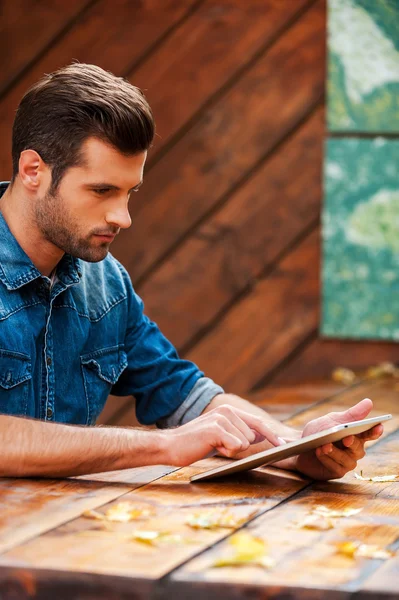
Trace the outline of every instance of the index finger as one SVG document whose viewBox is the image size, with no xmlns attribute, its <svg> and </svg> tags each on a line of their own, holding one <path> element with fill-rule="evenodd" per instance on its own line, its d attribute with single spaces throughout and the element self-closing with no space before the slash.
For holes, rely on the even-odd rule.
<svg viewBox="0 0 399 600">
<path fill-rule="evenodd" d="M 278 446 L 282 444 L 282 443 L 276 433 L 263 421 L 261 417 L 258 417 L 240 409 L 234 407 L 234 412 L 252 429 L 257 433 L 261 435 L 266 439 L 274 446 Z"/>
</svg>

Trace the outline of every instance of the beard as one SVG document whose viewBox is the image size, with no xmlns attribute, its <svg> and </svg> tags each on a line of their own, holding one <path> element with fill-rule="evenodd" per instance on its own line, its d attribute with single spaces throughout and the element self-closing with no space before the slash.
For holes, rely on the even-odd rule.
<svg viewBox="0 0 399 600">
<path fill-rule="evenodd" d="M 57 192 L 53 193 L 47 192 L 45 196 L 36 204 L 35 211 L 35 215 L 36 223 L 44 238 L 64 252 L 82 260 L 90 262 L 98 262 L 104 259 L 108 255 L 110 241 L 95 245 L 92 241 L 94 233 L 84 236 L 79 232 L 79 221 L 70 214 L 63 199 Z"/>
</svg>

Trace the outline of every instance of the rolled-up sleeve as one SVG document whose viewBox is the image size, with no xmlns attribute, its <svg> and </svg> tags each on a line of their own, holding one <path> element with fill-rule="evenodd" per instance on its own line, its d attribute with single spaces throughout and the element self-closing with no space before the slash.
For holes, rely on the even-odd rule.
<svg viewBox="0 0 399 600">
<path fill-rule="evenodd" d="M 210 403 L 215 396 L 224 392 L 223 388 L 213 382 L 213 380 L 207 377 L 201 377 L 196 383 L 182 404 L 170 416 L 157 420 L 157 426 L 161 428 L 168 428 L 182 425 L 194 419 L 200 415 Z"/>
</svg>

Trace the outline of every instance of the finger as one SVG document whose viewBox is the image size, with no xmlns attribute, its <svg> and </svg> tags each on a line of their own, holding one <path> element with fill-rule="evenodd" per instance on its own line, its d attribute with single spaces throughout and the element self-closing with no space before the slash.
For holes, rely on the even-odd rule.
<svg viewBox="0 0 399 600">
<path fill-rule="evenodd" d="M 238 437 L 226 431 L 224 431 L 219 439 L 218 444 L 215 448 L 221 454 L 228 457 L 232 457 L 247 447 L 248 447 L 248 442 L 245 448 L 243 448 L 243 444 L 242 440 Z"/>
<path fill-rule="evenodd" d="M 249 444 L 254 442 L 256 438 L 256 434 L 247 424 L 237 413 L 237 409 L 233 408 L 229 406 L 223 406 L 219 408 L 219 413 L 223 418 L 240 432 L 248 442 Z M 235 432 L 229 430 L 233 433 Z"/>
<path fill-rule="evenodd" d="M 378 439 L 382 434 L 384 430 L 384 428 L 382 424 L 378 424 L 371 429 L 358 435 L 357 437 L 358 437 L 364 441 L 368 441 Z"/>
<path fill-rule="evenodd" d="M 352 407 L 345 411 L 333 413 L 333 419 L 338 423 L 343 424 L 348 422 L 361 420 L 367 417 L 373 407 L 373 403 L 370 398 L 365 398 Z"/>
<path fill-rule="evenodd" d="M 322 458 L 327 457 L 331 461 L 335 462 L 339 466 L 344 467 L 346 471 L 352 470 L 356 467 L 357 461 L 353 454 L 349 451 L 340 449 L 333 445 L 332 447 L 327 453 L 321 448 L 316 451 L 316 455 L 322 463 Z"/>
<path fill-rule="evenodd" d="M 265 422 L 262 418 L 251 414 L 246 412 L 239 409 L 234 408 L 234 410 L 243 421 L 252 429 L 257 433 L 261 435 L 270 442 L 274 446 L 278 446 L 282 444 L 278 437 L 274 432 Z"/>
<path fill-rule="evenodd" d="M 320 450 L 319 448 L 316 452 L 319 461 L 327 472 L 323 474 L 323 479 L 329 479 L 340 478 L 344 476 L 347 471 L 343 466 L 331 459 L 329 455 L 322 454 L 318 455 L 318 451 Z"/>
</svg>

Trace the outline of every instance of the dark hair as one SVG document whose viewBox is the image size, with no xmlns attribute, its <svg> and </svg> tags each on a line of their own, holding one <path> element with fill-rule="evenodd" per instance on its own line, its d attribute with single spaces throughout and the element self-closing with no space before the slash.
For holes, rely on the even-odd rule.
<svg viewBox="0 0 399 600">
<path fill-rule="evenodd" d="M 132 155 L 146 151 L 151 145 L 155 132 L 155 125 L 151 109 L 142 92 L 126 80 L 92 64 L 74 63 L 47 75 L 29 89 L 20 102 L 14 122 L 12 140 L 13 182 L 18 173 L 20 155 L 23 150 L 32 149 L 38 152 L 44 162 L 52 168 L 52 180 L 51 189 L 55 192 L 67 168 L 82 164 L 81 146 L 88 137 L 96 137 L 110 144 L 123 154 Z"/>
</svg>

